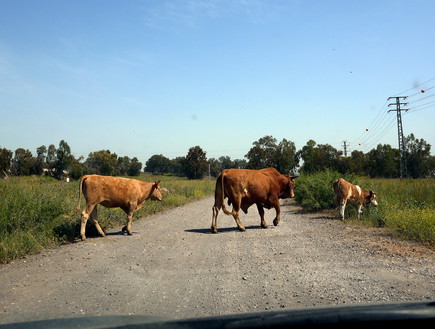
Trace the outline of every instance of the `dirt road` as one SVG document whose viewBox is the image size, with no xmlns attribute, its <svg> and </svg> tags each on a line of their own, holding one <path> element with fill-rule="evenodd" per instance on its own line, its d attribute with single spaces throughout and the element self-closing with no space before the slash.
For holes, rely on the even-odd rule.
<svg viewBox="0 0 435 329">
<path fill-rule="evenodd" d="M 435 299 L 435 251 L 410 243 L 398 242 L 384 236 L 377 230 L 351 227 L 340 221 L 317 214 L 301 214 L 294 201 L 286 201 L 282 207 L 282 221 L 277 227 L 273 227 L 274 210 L 266 211 L 266 220 L 270 225 L 268 229 L 260 229 L 256 207 L 250 207 L 248 215 L 241 214 L 241 219 L 247 228 L 246 232 L 237 232 L 233 218 L 220 213 L 218 219 L 219 234 L 210 234 L 212 198 L 202 200 L 133 223 L 134 236 L 119 235 L 119 229 L 111 232 L 104 238 L 93 238 L 0 266 L 0 323 L 68 317 L 104 315 L 156 315 L 174 318 L 179 318 L 330 305 L 378 302 L 425 301 Z"/>
</svg>

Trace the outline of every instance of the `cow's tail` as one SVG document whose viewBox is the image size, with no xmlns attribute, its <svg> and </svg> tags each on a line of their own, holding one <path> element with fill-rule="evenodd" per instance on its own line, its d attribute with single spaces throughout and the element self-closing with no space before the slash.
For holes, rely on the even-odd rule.
<svg viewBox="0 0 435 329">
<path fill-rule="evenodd" d="M 221 174 L 221 187 L 222 199 L 222 204 L 221 204 L 223 212 L 227 215 L 232 215 L 233 213 L 227 210 L 225 204 L 225 195 L 224 184 L 224 180 L 225 176 L 224 171 Z"/>
<path fill-rule="evenodd" d="M 68 215 L 64 215 L 65 218 L 70 218 L 74 216 L 80 211 L 81 207 L 81 202 L 82 190 L 83 182 L 85 181 L 86 177 L 84 176 L 80 179 L 79 188 L 79 197 L 78 204 L 75 211 L 72 214 Z"/>
</svg>

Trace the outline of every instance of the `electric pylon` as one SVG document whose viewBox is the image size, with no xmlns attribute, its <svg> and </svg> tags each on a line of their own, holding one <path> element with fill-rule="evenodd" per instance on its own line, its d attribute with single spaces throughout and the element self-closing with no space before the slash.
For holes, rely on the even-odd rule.
<svg viewBox="0 0 435 329">
<path fill-rule="evenodd" d="M 407 112 L 409 110 L 401 108 L 401 105 L 405 106 L 409 104 L 407 103 L 402 103 L 401 104 L 400 99 L 404 99 L 404 100 L 408 97 L 406 96 L 401 96 L 397 97 L 389 97 L 388 100 L 395 98 L 397 102 L 393 103 L 390 103 L 388 106 L 396 105 L 396 109 L 394 110 L 389 110 L 388 112 L 396 111 L 397 113 L 398 140 L 399 145 L 400 159 L 400 178 L 406 177 L 407 176 L 406 163 L 406 155 L 405 142 L 403 134 L 403 127 L 402 122 L 401 111 L 403 111 Z"/>
</svg>

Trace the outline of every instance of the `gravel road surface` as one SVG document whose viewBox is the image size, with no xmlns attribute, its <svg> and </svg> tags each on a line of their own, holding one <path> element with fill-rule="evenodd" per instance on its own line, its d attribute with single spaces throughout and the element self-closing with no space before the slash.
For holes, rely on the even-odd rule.
<svg viewBox="0 0 435 329">
<path fill-rule="evenodd" d="M 102 315 L 156 315 L 175 319 L 193 317 L 319 306 L 367 303 L 417 301 L 435 300 L 435 253 L 433 249 L 387 237 L 384 230 L 355 227 L 323 214 L 303 214 L 293 200 L 282 201 L 281 223 L 276 227 L 272 226 L 275 210 L 266 211 L 266 220 L 270 226 L 261 230 L 259 217 L 255 206 L 250 208 L 248 214 L 240 214 L 247 231 L 239 233 L 232 218 L 220 212 L 218 219 L 219 234 L 210 234 L 213 198 L 206 199 L 134 222 L 132 236 L 121 235 L 120 228 L 109 232 L 105 238 L 91 238 L 44 252 L 0 266 L 0 323 L 46 319 Z"/>
</svg>

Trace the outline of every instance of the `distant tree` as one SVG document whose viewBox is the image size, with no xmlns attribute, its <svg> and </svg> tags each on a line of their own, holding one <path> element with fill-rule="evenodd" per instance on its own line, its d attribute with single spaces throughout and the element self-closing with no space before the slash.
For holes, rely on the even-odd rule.
<svg viewBox="0 0 435 329">
<path fill-rule="evenodd" d="M 248 164 L 246 160 L 242 159 L 236 159 L 232 162 L 234 162 L 234 168 L 241 169 L 245 169 L 247 168 L 247 164 Z"/>
<path fill-rule="evenodd" d="M 275 151 L 275 155 L 276 169 L 280 172 L 284 174 L 294 173 L 299 164 L 299 156 L 296 150 L 295 144 L 293 142 L 289 141 L 284 138 L 276 147 Z"/>
<path fill-rule="evenodd" d="M 11 166 L 12 156 L 13 156 L 13 152 L 5 148 L 0 148 L 0 177 L 1 177 L 10 170 Z"/>
<path fill-rule="evenodd" d="M 85 166 L 88 168 L 90 173 L 97 174 L 112 176 L 110 175 L 116 175 L 116 166 L 118 157 L 117 157 L 116 153 L 112 153 L 108 150 L 102 150 L 95 152 L 91 152 L 85 162 Z"/>
<path fill-rule="evenodd" d="M 74 159 L 70 164 L 68 168 L 69 174 L 69 176 L 73 179 L 79 179 L 80 177 L 89 173 L 88 168 L 81 162 L 83 159 L 82 155 L 79 159 Z"/>
<path fill-rule="evenodd" d="M 218 177 L 222 170 L 222 164 L 219 160 L 214 158 L 211 158 L 207 161 L 209 161 L 210 168 L 210 172 L 211 176 L 216 177 Z"/>
<path fill-rule="evenodd" d="M 208 164 L 206 154 L 198 145 L 189 149 L 188 153 L 182 165 L 185 176 L 191 179 L 201 179 L 208 170 Z"/>
<path fill-rule="evenodd" d="M 327 169 L 338 171 L 340 168 L 340 157 L 342 152 L 337 150 L 329 144 L 321 145 L 316 146 L 316 142 L 310 139 L 305 146 L 297 153 L 303 161 L 303 164 L 300 170 L 305 173 L 312 173 L 320 171 Z"/>
<path fill-rule="evenodd" d="M 46 156 L 47 150 L 46 146 L 43 145 L 37 148 L 37 153 L 35 169 L 34 170 L 37 175 L 41 175 L 42 174 L 44 169 L 46 166 Z"/>
<path fill-rule="evenodd" d="M 376 148 L 368 152 L 367 156 L 368 160 L 367 162 L 368 174 L 372 177 L 378 177 L 391 178 L 399 176 L 400 158 L 400 154 L 398 149 L 393 149 L 390 145 L 386 144 L 383 145 L 379 144 Z"/>
<path fill-rule="evenodd" d="M 184 157 L 177 157 L 174 159 L 170 160 L 170 173 L 171 173 L 177 176 L 181 177 L 185 174 L 184 173 L 183 167 L 186 160 L 187 159 L 183 156 Z"/>
<path fill-rule="evenodd" d="M 233 168 L 235 167 L 234 163 L 229 156 L 222 156 L 218 159 L 221 164 L 222 171 L 224 169 L 228 169 Z"/>
<path fill-rule="evenodd" d="M 18 148 L 15 152 L 14 157 L 12 160 L 11 169 L 13 175 L 19 176 L 30 175 L 33 173 L 32 170 L 36 162 L 36 158 L 34 158 L 31 152 L 22 148 Z"/>
<path fill-rule="evenodd" d="M 46 168 L 50 170 L 51 171 L 55 168 L 56 158 L 56 148 L 52 143 L 48 148 L 46 158 Z"/>
<path fill-rule="evenodd" d="M 129 164 L 127 171 L 127 175 L 130 176 L 137 176 L 139 175 L 142 168 L 142 163 L 135 157 L 134 157 Z"/>
<path fill-rule="evenodd" d="M 368 156 L 361 151 L 355 150 L 351 153 L 349 168 L 349 172 L 352 173 L 359 175 L 367 175 L 369 174 L 367 169 L 368 167 Z M 346 172 L 341 171 L 344 173 Z"/>
<path fill-rule="evenodd" d="M 131 159 L 127 156 L 123 156 L 125 157 L 118 157 L 116 165 L 116 175 L 124 176 L 127 175 L 127 172 L 131 162 Z"/>
<path fill-rule="evenodd" d="M 61 140 L 58 148 L 56 151 L 56 155 L 54 176 L 58 179 L 62 179 L 63 178 L 65 174 L 64 173 L 70 165 L 74 161 L 74 157 L 71 153 L 71 150 L 67 142 L 63 140 Z"/>
<path fill-rule="evenodd" d="M 171 172 L 171 161 L 166 157 L 161 154 L 157 155 L 154 155 L 149 158 L 145 164 L 145 166 L 144 171 L 153 173 L 154 174 L 160 174 L 167 173 Z"/>
<path fill-rule="evenodd" d="M 434 161 L 431 155 L 431 145 L 424 140 L 415 138 L 414 133 L 405 138 L 406 152 L 407 172 L 409 177 L 415 178 L 430 177 L 433 173 L 435 169 L 433 166 Z"/>
<path fill-rule="evenodd" d="M 252 169 L 261 169 L 269 167 L 276 167 L 276 161 L 275 157 L 276 149 L 276 144 L 277 140 L 271 136 L 266 136 L 261 138 L 257 141 L 253 142 L 253 146 L 245 156 L 248 160 L 247 168 Z"/>
</svg>

